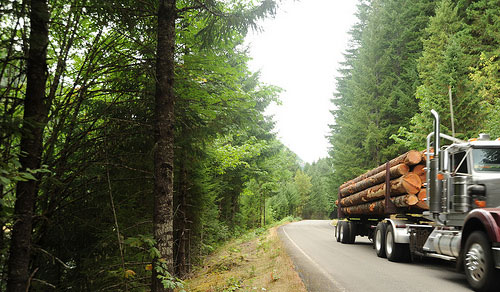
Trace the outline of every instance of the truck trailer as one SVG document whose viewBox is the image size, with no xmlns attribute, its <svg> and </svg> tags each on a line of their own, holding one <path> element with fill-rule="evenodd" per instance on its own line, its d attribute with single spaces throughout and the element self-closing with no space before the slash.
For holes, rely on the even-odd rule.
<svg viewBox="0 0 500 292">
<path fill-rule="evenodd" d="M 433 131 L 427 137 L 427 146 L 423 153 L 425 177 L 422 178 L 422 187 L 426 189 L 423 205 L 417 206 L 414 193 L 404 196 L 399 193 L 396 198 L 391 192 L 397 188 L 397 184 L 402 184 L 402 179 L 395 180 L 391 177 L 394 168 L 388 162 L 380 173 L 380 167 L 352 180 L 352 184 L 345 184 L 339 188 L 338 211 L 338 220 L 334 229 L 336 240 L 344 244 L 353 244 L 357 236 L 368 236 L 373 242 L 377 256 L 386 258 L 393 262 L 410 261 L 416 257 L 435 257 L 456 262 L 457 269 L 464 272 L 470 286 L 476 291 L 500 291 L 500 139 L 493 140 L 486 134 L 480 134 L 478 138 L 465 141 L 440 133 L 440 115 L 434 110 L 430 110 L 434 120 Z M 380 181 L 380 176 L 386 176 L 380 187 L 375 187 L 362 191 L 351 187 L 371 179 Z M 341 202 L 347 203 L 349 198 L 368 201 L 355 207 L 345 207 Z M 380 194 L 382 191 L 383 199 L 377 202 L 370 202 L 370 194 Z M 348 193 L 348 187 L 358 192 L 354 194 Z M 440 141 L 448 141 L 442 147 Z M 411 193 L 411 181 L 407 190 Z"/>
</svg>

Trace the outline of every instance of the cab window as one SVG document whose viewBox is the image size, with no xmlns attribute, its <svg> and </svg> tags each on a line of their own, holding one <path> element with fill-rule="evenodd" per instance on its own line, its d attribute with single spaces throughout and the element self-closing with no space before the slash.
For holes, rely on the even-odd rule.
<svg viewBox="0 0 500 292">
<path fill-rule="evenodd" d="M 467 160 L 466 158 L 462 163 L 462 161 L 467 153 L 464 151 L 462 152 L 458 152 L 450 155 L 450 169 L 452 172 L 459 173 L 468 173 L 468 169 Z"/>
<path fill-rule="evenodd" d="M 473 156 L 474 170 L 477 171 L 500 171 L 500 148 L 482 148 L 480 149 L 473 149 L 472 154 L 473 152 Z"/>
</svg>

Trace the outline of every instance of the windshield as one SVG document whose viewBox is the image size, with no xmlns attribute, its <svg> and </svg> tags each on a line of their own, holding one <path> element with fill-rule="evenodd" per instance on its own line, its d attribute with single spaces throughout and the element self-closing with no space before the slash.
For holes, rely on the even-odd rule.
<svg viewBox="0 0 500 292">
<path fill-rule="evenodd" d="M 500 148 L 476 148 L 472 150 L 473 157 L 474 171 L 500 171 Z"/>
</svg>

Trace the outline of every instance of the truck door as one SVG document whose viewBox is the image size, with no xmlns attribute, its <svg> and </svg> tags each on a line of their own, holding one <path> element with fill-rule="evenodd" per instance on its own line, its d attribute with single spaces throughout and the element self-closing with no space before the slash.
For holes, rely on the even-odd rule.
<svg viewBox="0 0 500 292">
<path fill-rule="evenodd" d="M 449 168 L 451 173 L 447 184 L 448 200 L 448 210 L 451 210 L 455 212 L 464 213 L 470 210 L 470 201 L 467 194 L 467 186 L 469 182 L 470 178 L 470 172 L 468 162 L 468 156 L 466 151 L 461 151 L 450 154 L 450 163 Z"/>
</svg>

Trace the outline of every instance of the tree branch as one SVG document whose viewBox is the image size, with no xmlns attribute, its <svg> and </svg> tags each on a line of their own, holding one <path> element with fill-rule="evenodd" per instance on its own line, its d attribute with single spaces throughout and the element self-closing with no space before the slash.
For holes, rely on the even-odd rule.
<svg viewBox="0 0 500 292">
<path fill-rule="evenodd" d="M 34 248 L 44 253 L 50 257 L 54 260 L 60 263 L 63 267 L 67 269 L 71 269 L 71 267 L 69 266 L 60 259 L 47 251 L 38 246 Z"/>
<path fill-rule="evenodd" d="M 217 11 L 208 6 L 204 3 L 202 1 L 196 0 L 196 4 L 197 2 L 201 7 L 202 8 L 206 9 L 209 12 L 215 16 L 221 17 L 225 17 L 229 15 L 223 13 L 219 11 Z"/>
<path fill-rule="evenodd" d="M 177 18 L 179 18 L 178 14 L 191 10 L 195 10 L 200 9 L 205 7 L 201 5 L 197 5 L 195 6 L 190 6 L 179 9 L 176 10 Z M 198 0 L 197 2 L 199 3 Z"/>
</svg>

